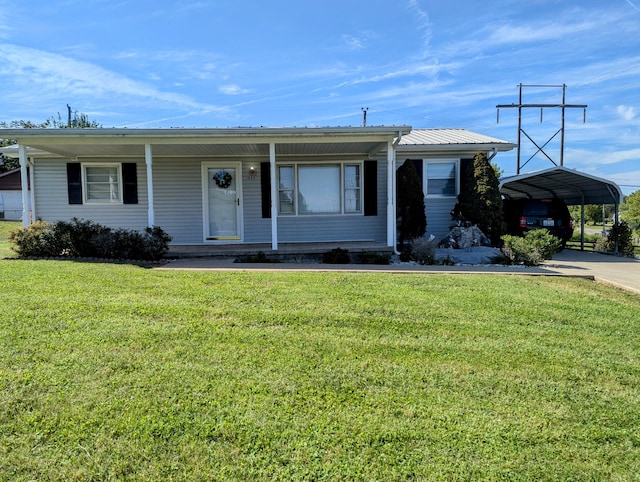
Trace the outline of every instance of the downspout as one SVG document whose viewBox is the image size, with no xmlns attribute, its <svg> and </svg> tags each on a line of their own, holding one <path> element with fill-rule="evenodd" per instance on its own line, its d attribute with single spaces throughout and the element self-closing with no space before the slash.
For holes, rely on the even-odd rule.
<svg viewBox="0 0 640 482">
<path fill-rule="evenodd" d="M 34 182 L 35 178 L 34 169 L 34 161 L 32 158 L 28 158 L 28 167 L 29 167 L 28 171 L 29 179 L 30 193 L 30 207 L 31 205 L 30 214 L 30 223 L 37 219 L 34 188 L 35 183 Z"/>
<path fill-rule="evenodd" d="M 28 171 L 27 167 L 28 163 L 25 146 L 23 144 L 19 144 L 18 148 L 19 152 L 19 158 L 21 178 L 22 202 L 22 219 L 23 227 L 28 227 L 30 223 L 29 214 L 29 206 L 28 177 Z"/>
</svg>

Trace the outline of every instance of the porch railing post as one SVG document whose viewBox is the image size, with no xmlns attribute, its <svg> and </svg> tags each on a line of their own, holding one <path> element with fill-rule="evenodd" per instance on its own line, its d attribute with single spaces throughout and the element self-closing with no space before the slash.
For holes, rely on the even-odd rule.
<svg viewBox="0 0 640 482">
<path fill-rule="evenodd" d="M 145 158 L 147 178 L 148 214 L 148 226 L 151 227 L 155 226 L 154 194 L 153 187 L 153 173 L 152 166 L 153 162 L 152 149 L 150 144 L 145 144 Z"/>
<path fill-rule="evenodd" d="M 29 210 L 29 201 L 28 180 L 27 176 L 28 176 L 26 148 L 23 144 L 19 144 L 19 158 L 21 178 L 22 202 L 22 223 L 24 227 L 28 227 L 30 223 Z M 33 184 L 30 188 L 34 189 Z"/>
</svg>

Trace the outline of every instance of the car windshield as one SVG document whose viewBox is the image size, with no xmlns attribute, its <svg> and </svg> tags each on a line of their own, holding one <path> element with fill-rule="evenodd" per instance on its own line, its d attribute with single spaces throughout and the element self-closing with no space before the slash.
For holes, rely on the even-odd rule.
<svg viewBox="0 0 640 482">
<path fill-rule="evenodd" d="M 525 206 L 523 210 L 523 215 L 534 216 L 544 216 L 548 215 L 550 206 L 549 203 L 541 202 L 528 202 Z"/>
</svg>

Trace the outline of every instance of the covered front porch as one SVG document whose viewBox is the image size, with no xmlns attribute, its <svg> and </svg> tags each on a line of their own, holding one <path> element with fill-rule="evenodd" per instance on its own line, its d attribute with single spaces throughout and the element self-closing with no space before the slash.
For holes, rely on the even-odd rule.
<svg viewBox="0 0 640 482">
<path fill-rule="evenodd" d="M 395 199 L 395 152 L 398 141 L 411 130 L 409 126 L 379 127 L 172 129 L 37 129 L 7 130 L 4 135 L 18 139 L 17 150 L 24 182 L 27 177 L 36 179 L 34 192 L 29 195 L 23 189 L 23 222 L 26 226 L 35 219 L 49 221 L 74 218 L 87 219 L 116 228 L 142 229 L 146 226 L 159 226 L 173 238 L 171 252 L 175 255 L 227 255 L 231 253 L 320 252 L 339 247 L 347 240 L 352 250 L 393 249 L 396 240 Z M 91 198 L 90 176 L 108 174 L 108 199 Z M 216 176 L 222 172 L 231 181 L 217 183 Z M 229 200 L 223 207 L 218 194 Z"/>
</svg>

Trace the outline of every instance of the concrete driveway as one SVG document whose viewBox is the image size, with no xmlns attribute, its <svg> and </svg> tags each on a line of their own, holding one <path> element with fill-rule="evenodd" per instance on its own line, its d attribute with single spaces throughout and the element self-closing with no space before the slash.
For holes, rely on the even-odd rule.
<svg viewBox="0 0 640 482">
<path fill-rule="evenodd" d="M 636 258 L 627 258 L 584 251 L 566 249 L 556 254 L 553 259 L 544 263 L 543 268 L 552 272 L 572 276 L 592 276 L 596 281 L 608 284 L 640 294 L 640 260 Z"/>
<path fill-rule="evenodd" d="M 573 250 L 564 250 L 555 255 L 553 259 L 537 267 L 491 265 L 463 266 L 423 266 L 408 264 L 378 265 L 343 265 L 284 263 L 255 263 L 234 263 L 234 258 L 214 258 L 210 257 L 194 258 L 180 258 L 169 262 L 155 269 L 170 270 L 217 270 L 240 271 L 311 271 L 392 272 L 396 273 L 411 272 L 438 273 L 461 273 L 506 274 L 548 276 L 567 276 L 587 278 L 621 288 L 640 295 L 640 260 Z"/>
</svg>

